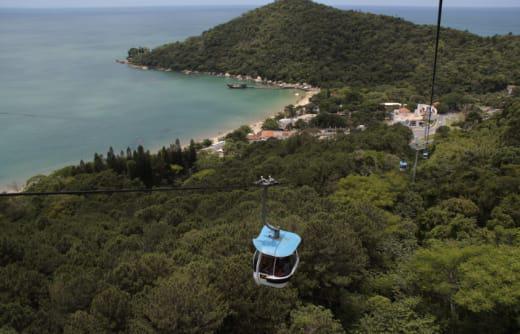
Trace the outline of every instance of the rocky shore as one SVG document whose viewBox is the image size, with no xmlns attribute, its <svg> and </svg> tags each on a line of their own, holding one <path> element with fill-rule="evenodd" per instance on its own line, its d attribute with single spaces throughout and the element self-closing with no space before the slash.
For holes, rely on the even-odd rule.
<svg viewBox="0 0 520 334">
<path fill-rule="evenodd" d="M 188 75 L 207 75 L 212 76 L 229 78 L 241 81 L 248 81 L 260 85 L 267 87 L 283 89 L 296 89 L 306 91 L 315 91 L 320 89 L 311 85 L 307 83 L 288 83 L 281 81 L 271 80 L 267 78 L 263 78 L 259 76 L 255 77 L 248 75 L 244 75 L 240 74 L 236 75 L 228 73 L 214 72 L 203 72 L 188 70 L 184 70 L 179 72 Z M 168 72 L 174 71 L 170 68 L 153 67 L 138 65 L 134 64 L 127 60 L 116 60 L 116 63 L 125 64 L 133 68 L 143 70 L 154 70 Z"/>
</svg>

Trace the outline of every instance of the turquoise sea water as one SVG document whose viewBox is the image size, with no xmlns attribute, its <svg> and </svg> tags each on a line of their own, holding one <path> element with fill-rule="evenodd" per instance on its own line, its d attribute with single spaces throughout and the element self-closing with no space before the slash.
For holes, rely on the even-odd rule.
<svg viewBox="0 0 520 334">
<path fill-rule="evenodd" d="M 473 33 L 484 36 L 492 36 L 496 34 L 502 35 L 512 33 L 517 35 L 520 34 L 520 1 L 517 8 L 471 8 L 453 7 L 445 6 L 443 13 L 443 26 L 461 30 L 466 30 Z M 379 14 L 400 17 L 418 24 L 436 24 L 437 18 L 437 9 L 428 7 L 410 7 L 388 6 L 381 7 L 371 6 L 352 6 L 344 9 L 352 9 Z M 445 1 L 444 4 L 449 4 L 449 1 Z"/>
<path fill-rule="evenodd" d="M 185 142 L 191 138 L 199 139 L 261 119 L 295 100 L 293 92 L 277 90 L 255 90 L 235 91 L 225 88 L 226 79 L 202 76 L 185 76 L 180 74 L 137 70 L 113 63 L 116 58 L 123 58 L 128 48 L 134 46 L 155 46 L 194 35 L 239 15 L 249 9 L 245 7 L 187 7 L 181 8 L 97 9 L 63 9 L 43 10 L 0 9 L 0 149 L 0 188 L 38 173 L 50 171 L 70 163 L 76 163 L 81 159 L 91 159 L 94 152 L 104 152 L 112 145 L 116 151 L 141 144 L 148 148 L 157 148 L 179 138 Z M 467 30 L 484 35 L 520 33 L 520 9 L 473 10 L 447 9 L 445 25 Z M 420 24 L 435 22 L 435 10 L 423 8 L 381 7 L 363 7 L 355 9 L 403 17 Z"/>
<path fill-rule="evenodd" d="M 50 171 L 70 163 L 78 163 L 80 159 L 91 159 L 94 152 L 106 152 L 111 145 L 118 151 L 141 144 L 148 148 L 156 148 L 170 143 L 179 137 L 185 144 L 191 138 L 200 139 L 262 119 L 296 100 L 293 91 L 263 89 L 247 90 L 229 90 L 225 84 L 227 79 L 204 76 L 188 76 L 176 73 L 136 70 L 113 62 L 117 58 L 124 58 L 128 47 L 143 45 L 154 46 L 200 33 L 205 29 L 240 14 L 242 9 L 192 9 L 44 10 L 0 11 L 0 84 L 0 186 L 23 180 L 37 173 Z"/>
</svg>

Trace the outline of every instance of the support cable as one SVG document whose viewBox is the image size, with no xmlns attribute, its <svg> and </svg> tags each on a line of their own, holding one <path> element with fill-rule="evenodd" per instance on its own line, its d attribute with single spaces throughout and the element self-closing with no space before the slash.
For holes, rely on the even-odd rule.
<svg viewBox="0 0 520 334">
<path fill-rule="evenodd" d="M 439 0 L 438 14 L 437 19 L 437 26 L 435 44 L 434 58 L 432 74 L 432 80 L 430 100 L 430 104 L 428 108 L 428 118 L 425 130 L 425 144 L 424 148 L 428 158 L 429 156 L 428 147 L 429 143 L 430 131 L 432 115 L 432 111 L 435 95 L 436 78 L 437 74 L 438 62 L 438 54 L 440 38 L 440 34 L 442 18 L 443 4 L 443 0 Z M 420 149 L 417 141 L 416 146 L 416 153 L 414 165 L 413 170 L 412 182 L 415 183 L 416 177 L 416 172 L 419 154 L 418 153 Z"/>
<path fill-rule="evenodd" d="M 432 78 L 431 94 L 431 98 L 429 107 L 428 118 L 427 126 L 425 130 L 425 148 L 428 149 L 429 140 L 430 132 L 430 126 L 432 115 L 432 110 L 434 101 L 437 70 L 438 64 L 438 52 L 439 46 L 441 25 L 442 19 L 443 4 L 443 0 L 439 0 L 436 37 L 435 46 L 434 58 Z"/>
<path fill-rule="evenodd" d="M 62 196 L 72 195 L 73 196 L 96 195 L 108 195 L 124 193 L 129 194 L 142 193 L 146 194 L 149 193 L 172 192 L 195 191 L 220 191 L 241 190 L 245 190 L 253 188 L 256 188 L 261 185 L 257 183 L 256 184 L 248 185 L 237 185 L 215 186 L 205 186 L 183 187 L 171 187 L 149 188 L 111 189 L 86 190 L 78 191 L 67 191 L 45 192 L 30 192 L 8 193 L 0 193 L 0 198 L 27 197 L 39 197 Z M 275 186 L 280 185 L 280 183 L 268 185 L 271 186 Z"/>
<path fill-rule="evenodd" d="M 279 185 L 280 183 L 270 176 L 267 179 L 262 176 L 258 182 L 254 183 L 258 186 L 262 187 L 262 221 L 263 225 L 270 229 L 273 233 L 272 239 L 280 239 L 280 228 L 272 225 L 268 223 L 267 218 L 267 208 L 268 190 L 270 187 Z"/>
</svg>

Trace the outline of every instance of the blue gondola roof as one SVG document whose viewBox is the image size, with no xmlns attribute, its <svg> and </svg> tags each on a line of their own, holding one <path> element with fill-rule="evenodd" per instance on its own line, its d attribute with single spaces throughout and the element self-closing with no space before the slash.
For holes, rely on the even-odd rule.
<svg viewBox="0 0 520 334">
<path fill-rule="evenodd" d="M 273 232 L 266 226 L 264 226 L 258 237 L 255 239 L 253 239 L 253 243 L 256 249 L 260 252 L 264 254 L 276 257 L 286 257 L 292 255 L 296 250 L 301 242 L 301 237 L 294 233 L 282 230 L 280 230 L 280 238 L 276 240 L 272 238 Z"/>
</svg>

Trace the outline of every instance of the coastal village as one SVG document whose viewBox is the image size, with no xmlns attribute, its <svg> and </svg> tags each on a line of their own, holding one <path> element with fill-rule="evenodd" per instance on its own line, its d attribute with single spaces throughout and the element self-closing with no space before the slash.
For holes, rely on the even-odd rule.
<svg viewBox="0 0 520 334">
<path fill-rule="evenodd" d="M 347 135 L 354 131 L 362 131 L 366 129 L 366 125 L 360 124 L 354 127 L 331 127 L 323 128 L 310 126 L 312 120 L 318 116 L 321 112 L 319 104 L 313 102 L 313 97 L 321 92 L 320 88 L 304 83 L 289 83 L 247 75 L 213 72 L 204 72 L 185 70 L 180 72 L 186 75 L 207 75 L 231 79 L 241 83 L 226 84 L 231 89 L 291 89 L 300 91 L 294 95 L 301 96 L 299 100 L 294 106 L 290 106 L 291 112 L 285 110 L 270 118 L 276 122 L 276 126 L 265 127 L 263 120 L 247 126 L 251 131 L 247 134 L 246 141 L 252 143 L 273 140 L 284 140 L 301 133 L 305 132 L 321 140 L 331 139 L 340 134 Z M 430 108 L 429 104 L 420 103 L 415 106 L 411 106 L 398 102 L 382 102 L 379 109 L 385 111 L 385 123 L 389 125 L 400 124 L 409 128 L 413 133 L 412 147 L 424 139 L 426 126 L 430 124 L 430 134 L 434 135 L 438 128 L 460 118 L 458 113 L 440 114 L 436 103 Z M 231 131 L 220 134 L 211 140 L 211 145 L 201 149 L 201 151 L 224 157 L 226 152 L 226 137 Z M 154 70 L 168 72 L 174 71 L 168 68 L 141 66 L 133 64 L 127 60 L 116 60 L 117 63 L 124 64 L 139 70 Z M 481 108 L 482 113 L 485 118 L 500 110 Z M 519 89 L 515 86 L 511 85 L 506 88 L 507 95 L 513 95 Z M 349 115 L 343 111 L 338 111 L 332 115 L 344 117 Z"/>
<path fill-rule="evenodd" d="M 310 134 L 321 140 L 333 139 L 338 135 L 347 135 L 354 131 L 364 131 L 367 126 L 360 124 L 353 128 L 344 127 L 338 128 L 318 128 L 298 127 L 303 123 L 308 125 L 320 112 L 319 106 L 311 102 L 312 97 L 320 91 L 317 89 L 306 92 L 306 96 L 294 107 L 297 111 L 297 115 L 293 117 L 287 117 L 283 112 L 272 118 L 278 123 L 278 129 L 263 129 L 264 122 L 257 122 L 248 127 L 252 130 L 247 136 L 247 142 L 252 143 L 273 140 L 284 140 L 303 132 Z M 400 124 L 409 128 L 413 134 L 413 139 L 410 145 L 414 147 L 424 141 L 426 126 L 430 124 L 429 134 L 433 136 L 440 127 L 447 126 L 464 118 L 464 113 L 458 112 L 450 112 L 442 115 L 435 104 L 431 107 L 427 104 L 417 104 L 414 109 L 405 104 L 397 102 L 383 102 L 380 107 L 386 111 L 385 123 L 389 125 Z M 213 139 L 213 144 L 201 150 L 203 152 L 209 152 L 224 158 L 226 147 L 226 133 Z M 487 119 L 502 110 L 489 107 L 479 107 L 483 119 Z M 334 115 L 346 116 L 346 112 L 338 112 Z"/>
<path fill-rule="evenodd" d="M 428 123 L 428 118 L 431 118 L 431 121 L 436 121 L 438 116 L 438 112 L 434 105 L 431 108 L 431 115 L 429 115 L 430 111 L 429 110 L 431 106 L 423 104 L 418 104 L 416 108 L 413 112 L 405 105 L 398 103 L 382 103 L 387 108 L 392 108 L 391 117 L 389 121 L 390 124 L 401 124 L 412 128 L 415 127 L 423 127 Z"/>
<path fill-rule="evenodd" d="M 320 107 L 310 101 L 315 94 L 319 93 L 319 89 L 315 89 L 307 92 L 305 97 L 294 107 L 297 111 L 298 115 L 291 117 L 287 117 L 283 112 L 273 118 L 278 123 L 278 129 L 263 129 L 264 122 L 260 122 L 250 125 L 251 132 L 247 136 L 247 141 L 250 143 L 272 140 L 284 140 L 305 131 L 321 140 L 331 139 L 335 137 L 339 134 L 349 135 L 352 130 L 349 128 L 324 128 L 308 129 L 302 130 L 297 126 L 302 122 L 307 125 L 317 116 L 320 111 Z M 408 127 L 413 131 L 415 140 L 423 135 L 426 126 L 429 120 L 432 127 L 432 134 L 442 123 L 437 108 L 432 105 L 430 114 L 430 106 L 425 104 L 418 104 L 416 108 L 412 111 L 404 104 L 393 102 L 385 102 L 380 105 L 387 111 L 387 118 L 386 123 L 390 125 L 397 124 L 401 124 Z M 206 148 L 202 149 L 202 151 L 216 154 L 221 157 L 225 157 L 226 135 L 214 138 L 213 144 Z M 364 125 L 358 125 L 353 131 L 363 131 L 367 127 Z M 345 116 L 345 112 L 338 112 L 337 115 L 341 116 Z M 282 113 L 285 117 L 279 117 Z"/>
</svg>

